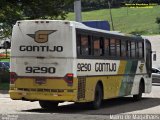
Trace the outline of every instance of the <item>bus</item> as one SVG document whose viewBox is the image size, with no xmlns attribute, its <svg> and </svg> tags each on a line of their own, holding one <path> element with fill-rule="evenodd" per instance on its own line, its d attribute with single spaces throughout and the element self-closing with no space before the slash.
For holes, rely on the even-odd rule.
<svg viewBox="0 0 160 120">
<path fill-rule="evenodd" d="M 148 40 L 142 37 L 138 36 L 129 35 L 113 31 L 107 31 L 89 27 L 84 25 L 84 24 L 73 21 L 53 20 L 23 20 L 21 21 L 17 21 L 13 28 L 12 34 L 11 57 L 10 89 L 9 91 L 11 99 L 15 100 L 38 101 L 41 107 L 45 109 L 49 109 L 56 108 L 60 102 L 69 101 L 77 103 L 81 103 L 86 102 L 91 108 L 96 109 L 101 107 L 102 100 L 132 95 L 134 100 L 140 100 L 142 97 L 142 93 L 151 93 L 152 82 L 151 71 L 152 65 L 151 52 L 152 54 L 151 44 Z"/>
</svg>

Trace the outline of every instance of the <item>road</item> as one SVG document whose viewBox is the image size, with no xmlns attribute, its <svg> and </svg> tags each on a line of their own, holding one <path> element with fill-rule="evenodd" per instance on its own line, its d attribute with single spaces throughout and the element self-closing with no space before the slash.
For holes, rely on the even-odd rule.
<svg viewBox="0 0 160 120">
<path fill-rule="evenodd" d="M 8 94 L 0 94 L 0 119 L 5 120 L 6 117 L 11 119 L 7 119 L 9 120 L 13 119 L 14 117 L 14 120 L 35 120 L 33 119 L 42 120 L 51 120 L 49 119 L 56 120 L 84 120 L 82 119 L 89 120 L 94 120 L 92 119 L 98 120 L 102 120 L 113 119 L 118 120 L 128 116 L 133 117 L 135 117 L 130 115 L 145 115 L 144 118 L 147 115 L 151 115 L 149 117 L 160 119 L 160 84 L 154 84 L 152 88 L 152 92 L 149 94 L 145 94 L 143 95 L 143 99 L 141 101 L 135 102 L 133 101 L 132 97 L 126 97 L 113 99 L 104 101 L 103 104 L 102 108 L 98 110 L 91 110 L 84 104 L 63 103 L 60 103 L 58 108 L 54 110 L 50 111 L 46 110 L 40 108 L 38 102 L 32 102 L 24 101 L 16 100 L 18 101 L 12 100 L 10 99 Z M 142 120 L 138 116 L 137 120 L 138 119 Z"/>
</svg>

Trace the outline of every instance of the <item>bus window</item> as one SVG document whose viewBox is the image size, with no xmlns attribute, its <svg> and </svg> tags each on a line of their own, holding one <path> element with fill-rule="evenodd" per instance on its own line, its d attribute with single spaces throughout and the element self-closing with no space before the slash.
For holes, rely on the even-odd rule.
<svg viewBox="0 0 160 120">
<path fill-rule="evenodd" d="M 90 54 L 89 47 L 89 39 L 87 38 L 90 38 L 86 35 L 81 35 L 80 43 L 81 47 L 81 55 L 89 55 Z"/>
<path fill-rule="evenodd" d="M 109 44 L 110 42 L 108 38 L 105 38 L 104 41 L 104 52 L 105 56 L 109 56 Z"/>
<path fill-rule="evenodd" d="M 77 55 L 80 55 L 81 53 L 81 49 L 80 51 L 81 47 L 80 49 L 80 43 L 81 35 L 79 34 L 77 34 Z"/>
<path fill-rule="evenodd" d="M 139 54 L 139 58 L 143 58 L 144 56 L 143 47 L 143 43 L 142 42 L 138 42 L 138 46 Z"/>
<path fill-rule="evenodd" d="M 100 47 L 100 38 L 96 37 L 93 37 L 93 50 L 94 56 L 100 56 L 101 55 L 101 51 L 102 51 Z"/>
<path fill-rule="evenodd" d="M 146 64 L 147 72 L 149 75 L 150 78 L 151 76 L 152 70 L 151 72 L 152 68 L 152 59 L 151 48 L 151 44 L 147 39 L 146 44 L 146 49 L 145 47 L 146 51 Z"/>
<path fill-rule="evenodd" d="M 130 58 L 131 54 L 131 45 L 130 41 L 127 41 L 127 57 Z"/>
<path fill-rule="evenodd" d="M 136 45 L 135 47 L 135 42 L 131 42 L 131 57 L 134 58 L 136 57 L 136 47 L 135 49 Z"/>
<path fill-rule="evenodd" d="M 126 56 L 126 54 L 127 50 L 126 52 L 127 48 L 126 50 L 127 46 L 126 41 L 121 40 L 121 55 L 124 59 Z"/>
<path fill-rule="evenodd" d="M 139 58 L 139 51 L 138 42 L 136 42 L 136 58 Z"/>
<path fill-rule="evenodd" d="M 116 40 L 116 53 L 117 57 L 120 57 L 121 53 L 120 52 L 120 46 L 121 48 L 120 44 L 121 46 L 120 42 L 122 42 L 120 40 Z"/>
<path fill-rule="evenodd" d="M 110 54 L 111 56 L 115 56 L 116 54 L 116 45 L 115 47 L 116 43 L 116 40 L 115 39 L 111 39 L 110 42 Z"/>
</svg>

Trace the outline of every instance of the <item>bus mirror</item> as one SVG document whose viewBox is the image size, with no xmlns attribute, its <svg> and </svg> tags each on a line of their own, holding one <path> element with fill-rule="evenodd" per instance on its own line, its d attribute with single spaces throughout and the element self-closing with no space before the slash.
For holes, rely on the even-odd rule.
<svg viewBox="0 0 160 120">
<path fill-rule="evenodd" d="M 153 56 L 153 61 L 156 61 L 156 53 L 154 53 Z"/>
</svg>

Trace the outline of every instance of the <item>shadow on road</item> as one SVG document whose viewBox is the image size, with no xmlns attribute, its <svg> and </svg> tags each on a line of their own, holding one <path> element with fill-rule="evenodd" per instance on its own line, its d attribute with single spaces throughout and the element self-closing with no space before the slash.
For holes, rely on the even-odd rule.
<svg viewBox="0 0 160 120">
<path fill-rule="evenodd" d="M 134 102 L 132 98 L 130 97 L 124 97 L 122 98 L 118 98 L 104 101 L 102 105 L 101 109 L 97 110 L 90 110 L 87 105 L 88 104 L 75 104 L 60 106 L 57 108 L 53 110 L 49 110 L 41 109 L 40 108 L 36 109 L 23 110 L 22 112 L 42 113 L 60 113 L 71 114 L 75 113 L 79 114 L 96 115 L 101 115 L 118 114 L 128 112 L 130 112 L 140 110 L 151 108 L 156 106 L 160 105 L 160 98 L 144 98 L 140 101 Z"/>
</svg>

